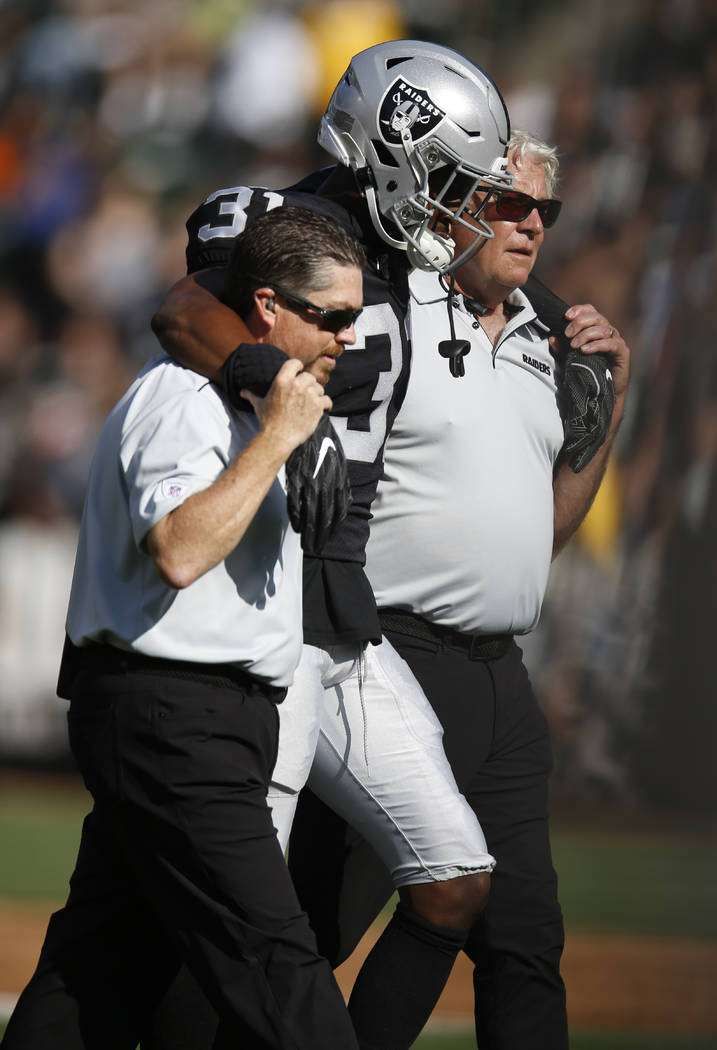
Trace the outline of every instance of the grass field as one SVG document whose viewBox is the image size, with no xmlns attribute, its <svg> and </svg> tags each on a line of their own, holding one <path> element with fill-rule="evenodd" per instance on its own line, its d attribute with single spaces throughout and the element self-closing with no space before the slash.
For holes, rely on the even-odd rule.
<svg viewBox="0 0 717 1050">
<path fill-rule="evenodd" d="M 717 938 L 717 836 L 705 833 L 659 833 L 638 830 L 615 832 L 605 830 L 571 831 L 557 823 L 553 833 L 554 864 L 559 874 L 561 901 L 567 925 L 570 929 L 680 937 Z"/>
<path fill-rule="evenodd" d="M 628 829 L 603 820 L 599 826 L 556 819 L 553 833 L 554 859 L 560 878 L 561 894 L 569 937 L 571 932 L 686 939 L 717 943 L 717 839 L 704 832 L 648 829 L 634 826 Z M 0 901 L 18 903 L 19 909 L 61 901 L 65 896 L 88 798 L 77 782 L 61 779 L 40 781 L 0 775 Z M 571 1050 L 713 1050 L 717 1045 L 717 1032 L 606 1031 L 577 1029 L 572 1032 Z M 417 1050 L 476 1050 L 472 1029 L 436 1028 L 427 1031 L 416 1044 Z"/>
<path fill-rule="evenodd" d="M 81 786 L 64 778 L 38 780 L 12 777 L 0 779 L 0 842 L 4 843 L 0 856 L 0 897 L 26 901 L 37 900 L 61 901 L 66 896 L 68 879 L 72 871 L 80 835 L 82 820 L 89 808 L 89 797 Z"/>
</svg>

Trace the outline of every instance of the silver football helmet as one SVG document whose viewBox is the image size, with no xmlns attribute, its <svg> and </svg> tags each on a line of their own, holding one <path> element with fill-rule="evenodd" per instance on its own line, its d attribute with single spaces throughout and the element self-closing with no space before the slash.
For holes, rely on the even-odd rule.
<svg viewBox="0 0 717 1050">
<path fill-rule="evenodd" d="M 393 247 L 407 251 L 411 265 L 448 274 L 464 263 L 493 235 L 472 198 L 478 186 L 499 190 L 512 187 L 512 176 L 506 170 L 506 148 L 510 133 L 508 113 L 498 89 L 482 70 L 450 48 L 420 41 L 402 40 L 377 44 L 355 55 L 330 100 L 318 134 L 318 142 L 341 163 L 355 170 L 375 227 L 382 239 Z M 446 225 L 459 223 L 474 234 L 470 246 L 455 258 L 455 243 L 446 232 Z"/>
</svg>

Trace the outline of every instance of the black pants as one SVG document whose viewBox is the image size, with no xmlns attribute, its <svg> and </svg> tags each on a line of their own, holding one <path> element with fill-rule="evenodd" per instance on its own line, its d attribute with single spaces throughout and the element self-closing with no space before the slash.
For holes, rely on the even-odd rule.
<svg viewBox="0 0 717 1050">
<path fill-rule="evenodd" d="M 261 1050 L 334 1050 L 357 1045 L 340 992 L 326 960 L 317 955 L 315 939 L 295 896 L 266 802 L 267 785 L 276 755 L 279 717 L 269 691 L 257 683 L 240 686 L 209 676 L 174 677 L 133 669 L 109 674 L 81 672 L 76 680 L 69 714 L 70 744 L 95 805 L 85 822 L 68 904 L 51 918 L 37 971 L 19 1000 L 3 1041 L 4 1050 L 135 1050 L 152 1009 L 184 960 L 203 988 L 220 1019 L 215 1046 Z"/>
<path fill-rule="evenodd" d="M 547 799 L 552 757 L 546 721 L 532 691 L 519 648 L 513 643 L 501 658 L 486 661 L 470 660 L 467 653 L 446 645 L 388 631 L 386 636 L 409 664 L 443 724 L 445 749 L 459 786 L 480 819 L 490 851 L 497 859 L 487 908 L 472 932 L 465 950 L 475 964 L 475 1012 L 479 1050 L 567 1050 L 568 1042 L 564 985 L 559 970 L 564 934 L 549 843 Z M 319 946 L 335 964 L 347 956 L 392 890 L 386 870 L 371 849 L 313 797 L 305 793 L 299 804 L 291 839 L 289 862 L 296 889 L 319 939 Z"/>
</svg>

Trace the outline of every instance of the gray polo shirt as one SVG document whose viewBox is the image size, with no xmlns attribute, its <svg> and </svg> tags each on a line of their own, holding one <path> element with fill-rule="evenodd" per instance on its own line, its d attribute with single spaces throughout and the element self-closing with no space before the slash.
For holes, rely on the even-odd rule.
<svg viewBox="0 0 717 1050">
<path fill-rule="evenodd" d="M 454 314 L 457 339 L 470 339 L 472 349 L 465 359 L 465 377 L 454 378 L 436 346 L 449 335 L 445 294 L 436 275 L 415 271 L 411 277 L 412 364 L 407 394 L 386 444 L 384 478 L 379 484 L 367 550 L 367 572 L 380 607 L 405 608 L 431 621 L 467 633 L 527 633 L 537 624 L 549 572 L 553 538 L 553 468 L 564 438 L 557 400 L 555 361 L 550 352 L 546 333 L 525 296 L 517 290 L 508 301 L 519 310 L 509 321 L 495 348 L 459 300 Z"/>
<path fill-rule="evenodd" d="M 162 581 L 142 543 L 150 528 L 190 496 L 212 484 L 256 434 L 259 425 L 253 414 L 236 412 L 226 405 L 217 389 L 204 378 L 178 366 L 162 354 L 150 361 L 109 416 L 100 436 L 89 477 L 67 620 L 67 633 L 77 646 L 94 640 L 157 657 L 211 663 L 234 663 L 270 684 L 289 685 L 301 652 L 301 541 L 288 522 L 282 469 L 242 539 L 226 559 L 185 589 L 175 590 Z"/>
</svg>

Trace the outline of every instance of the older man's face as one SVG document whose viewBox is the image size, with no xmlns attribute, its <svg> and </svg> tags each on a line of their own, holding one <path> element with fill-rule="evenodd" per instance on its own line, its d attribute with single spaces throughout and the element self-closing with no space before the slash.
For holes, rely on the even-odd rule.
<svg viewBox="0 0 717 1050">
<path fill-rule="evenodd" d="M 535 263 L 544 235 L 544 227 L 538 212 L 535 208 L 521 221 L 511 221 L 500 218 L 493 203 L 489 202 L 480 215 L 494 231 L 494 235 L 469 262 L 456 271 L 457 284 L 466 294 L 479 299 L 489 305 L 504 298 L 510 292 L 525 283 Z M 538 200 L 548 197 L 543 164 L 526 158 L 519 168 L 510 162 L 508 168 L 514 175 L 514 189 Z M 456 225 L 453 232 L 458 254 L 468 242 L 471 234 Z"/>
</svg>

